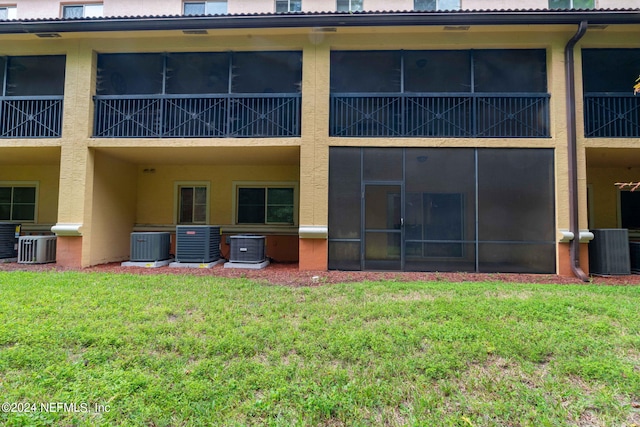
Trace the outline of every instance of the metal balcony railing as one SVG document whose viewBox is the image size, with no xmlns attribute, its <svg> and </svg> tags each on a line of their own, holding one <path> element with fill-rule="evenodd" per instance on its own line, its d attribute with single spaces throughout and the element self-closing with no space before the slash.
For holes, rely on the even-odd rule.
<svg viewBox="0 0 640 427">
<path fill-rule="evenodd" d="M 537 93 L 482 94 L 418 93 L 370 94 L 335 93 L 331 95 L 330 136 L 347 137 L 465 137 L 473 138 L 486 137 L 515 137 L 540 138 L 549 137 L 549 95 Z"/>
<path fill-rule="evenodd" d="M 179 137 L 292 137 L 300 136 L 301 96 L 298 92 L 294 94 L 278 94 L 206 95 L 151 95 L 129 96 L 95 96 L 94 137 L 148 138 Z"/>
<path fill-rule="evenodd" d="M 584 102 L 585 137 L 600 138 L 606 137 L 611 138 L 619 138 L 640 137 L 640 97 L 624 93 L 585 93 Z"/>
<path fill-rule="evenodd" d="M 0 138 L 57 138 L 61 136 L 62 123 L 63 96 L 0 96 Z"/>
</svg>

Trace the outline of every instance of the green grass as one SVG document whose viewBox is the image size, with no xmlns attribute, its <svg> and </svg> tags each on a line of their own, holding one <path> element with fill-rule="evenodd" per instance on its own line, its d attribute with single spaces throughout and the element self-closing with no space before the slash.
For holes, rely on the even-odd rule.
<svg viewBox="0 0 640 427">
<path fill-rule="evenodd" d="M 380 282 L 296 288 L 261 285 L 247 280 L 184 276 L 0 272 L 0 402 L 36 404 L 38 411 L 27 413 L 0 413 L 0 426 L 77 425 L 185 426 L 197 425 L 350 426 L 406 425 L 425 426 L 640 426 L 640 287 L 557 286 L 490 283 L 410 283 Z M 77 405 L 76 411 L 44 412 L 39 405 L 58 402 Z M 97 404 L 110 411 L 94 411 Z"/>
</svg>

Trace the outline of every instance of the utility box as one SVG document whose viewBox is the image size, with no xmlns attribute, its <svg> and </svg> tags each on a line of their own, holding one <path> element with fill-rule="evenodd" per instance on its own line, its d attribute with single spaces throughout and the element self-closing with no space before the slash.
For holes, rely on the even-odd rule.
<svg viewBox="0 0 640 427">
<path fill-rule="evenodd" d="M 591 274 L 598 275 L 629 275 L 631 271 L 630 266 L 630 261 L 628 231 L 627 229 L 595 229 L 590 231 L 594 234 L 594 238 L 589 244 L 589 269 Z"/>
<path fill-rule="evenodd" d="M 18 263 L 29 264 L 35 264 L 52 263 L 56 261 L 56 236 L 19 236 L 18 253 Z"/>
<path fill-rule="evenodd" d="M 630 268 L 632 272 L 636 273 L 640 273 L 640 242 L 629 242 L 630 260 Z"/>
</svg>

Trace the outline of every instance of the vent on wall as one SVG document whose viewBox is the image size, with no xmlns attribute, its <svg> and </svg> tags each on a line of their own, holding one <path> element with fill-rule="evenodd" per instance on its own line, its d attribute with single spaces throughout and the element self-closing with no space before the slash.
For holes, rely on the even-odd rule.
<svg viewBox="0 0 640 427">
<path fill-rule="evenodd" d="M 166 232 L 135 232 L 131 234 L 131 253 L 130 260 L 133 262 L 139 262 L 162 261 L 170 258 L 170 247 L 171 249 L 170 233 Z"/>
<path fill-rule="evenodd" d="M 11 223 L 0 223 L 0 259 L 11 258 L 17 258 L 17 247 L 20 225 L 15 224 Z"/>
<path fill-rule="evenodd" d="M 230 255 L 229 260 L 230 262 L 247 263 L 260 263 L 266 260 L 265 251 L 265 236 L 251 235 L 236 235 L 234 236 L 230 236 Z"/>
<path fill-rule="evenodd" d="M 220 226 L 196 225 L 178 225 L 176 228 L 176 261 L 182 263 L 207 263 L 215 261 L 220 258 Z"/>
<path fill-rule="evenodd" d="M 628 233 L 628 229 L 595 229 L 590 231 L 592 231 L 594 238 L 589 245 L 589 269 L 591 274 L 600 275 L 626 275 L 630 274 L 630 262 Z"/>
<path fill-rule="evenodd" d="M 56 261 L 56 236 L 22 236 L 19 238 L 18 249 L 18 263 L 31 264 L 51 263 Z"/>
</svg>

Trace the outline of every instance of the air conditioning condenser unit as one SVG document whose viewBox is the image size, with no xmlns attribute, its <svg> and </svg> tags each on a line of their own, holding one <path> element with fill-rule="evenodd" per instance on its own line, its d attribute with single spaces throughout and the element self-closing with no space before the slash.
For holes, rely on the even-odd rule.
<svg viewBox="0 0 640 427">
<path fill-rule="evenodd" d="M 18 263 L 29 264 L 35 264 L 52 263 L 56 261 L 56 236 L 20 236 L 18 244 Z"/>
<path fill-rule="evenodd" d="M 133 232 L 131 235 L 131 249 L 130 262 L 153 262 L 166 260 L 170 258 L 171 245 L 170 232 Z"/>
<path fill-rule="evenodd" d="M 221 239 L 219 226 L 200 225 L 178 225 L 176 228 L 176 263 L 208 263 L 219 260 L 220 256 L 220 243 Z"/>
<path fill-rule="evenodd" d="M 12 259 L 17 257 L 18 241 L 20 226 L 19 224 L 9 223 L 0 223 L 0 259 Z"/>
<path fill-rule="evenodd" d="M 234 263 L 261 263 L 266 260 L 265 249 L 266 236 L 254 235 L 235 235 L 230 237 L 230 251 L 229 262 Z"/>
</svg>

